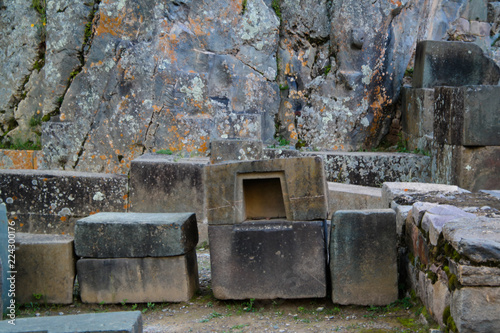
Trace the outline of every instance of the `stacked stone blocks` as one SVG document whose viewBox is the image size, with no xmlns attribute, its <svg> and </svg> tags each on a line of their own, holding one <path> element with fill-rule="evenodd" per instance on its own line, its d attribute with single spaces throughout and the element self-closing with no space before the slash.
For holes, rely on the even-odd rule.
<svg viewBox="0 0 500 333">
<path fill-rule="evenodd" d="M 88 303 L 118 303 L 171 302 L 188 301 L 198 288 L 198 275 L 195 248 L 198 241 L 198 234 L 195 215 L 191 213 L 99 213 L 77 221 L 75 229 L 75 252 L 80 258 L 77 263 L 77 269 L 81 291 L 81 301 Z"/>
</svg>

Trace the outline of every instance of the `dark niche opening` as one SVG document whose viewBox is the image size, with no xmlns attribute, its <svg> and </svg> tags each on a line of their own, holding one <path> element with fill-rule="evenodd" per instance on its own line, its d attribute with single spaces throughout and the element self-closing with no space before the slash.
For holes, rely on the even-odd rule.
<svg viewBox="0 0 500 333">
<path fill-rule="evenodd" d="M 246 220 L 283 218 L 286 218 L 286 214 L 280 178 L 259 178 L 255 179 L 243 179 L 243 191 L 245 207 Z"/>
</svg>

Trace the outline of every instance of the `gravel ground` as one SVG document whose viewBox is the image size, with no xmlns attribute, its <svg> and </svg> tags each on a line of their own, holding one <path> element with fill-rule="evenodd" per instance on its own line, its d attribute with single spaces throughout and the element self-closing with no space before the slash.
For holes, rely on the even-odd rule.
<svg viewBox="0 0 500 333">
<path fill-rule="evenodd" d="M 208 249 L 199 249 L 197 253 L 200 282 L 200 290 L 190 302 L 172 303 L 110 305 L 84 304 L 77 300 L 70 306 L 51 305 L 41 306 L 34 302 L 21 307 L 18 317 L 43 316 L 99 312 L 139 310 L 143 312 L 144 332 L 150 333 L 165 332 L 358 332 L 429 332 L 429 326 L 437 327 L 433 322 L 429 325 L 428 320 L 420 312 L 422 307 L 406 299 L 386 308 L 378 307 L 341 306 L 333 304 L 329 299 L 271 300 L 222 301 L 214 299 L 210 286 L 210 257 Z"/>
</svg>

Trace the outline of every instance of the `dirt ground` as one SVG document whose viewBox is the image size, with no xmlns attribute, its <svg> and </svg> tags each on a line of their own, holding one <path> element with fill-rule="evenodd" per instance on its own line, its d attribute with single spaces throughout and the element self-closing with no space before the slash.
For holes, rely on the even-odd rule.
<svg viewBox="0 0 500 333">
<path fill-rule="evenodd" d="M 188 302 L 178 303 L 118 304 L 114 305 L 94 304 L 83 304 L 77 298 L 71 306 L 31 304 L 20 306 L 18 318 L 26 317 L 75 314 L 84 313 L 140 310 L 143 314 L 143 322 L 144 332 L 152 333 L 167 332 L 315 332 L 360 332 L 364 333 L 397 332 L 428 332 L 430 327 L 437 327 L 422 310 L 422 306 L 408 298 L 396 302 L 386 307 L 341 306 L 333 304 L 329 299 L 271 300 L 221 301 L 214 298 L 210 286 L 210 258 L 208 249 L 199 249 L 198 254 L 198 266 L 200 278 L 200 291 Z"/>
</svg>

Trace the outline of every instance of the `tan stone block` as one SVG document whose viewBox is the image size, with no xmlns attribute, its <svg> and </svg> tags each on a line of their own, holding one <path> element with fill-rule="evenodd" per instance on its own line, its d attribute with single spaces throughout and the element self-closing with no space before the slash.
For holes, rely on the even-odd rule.
<svg viewBox="0 0 500 333">
<path fill-rule="evenodd" d="M 73 290 L 75 275 L 75 260 L 73 246 L 73 238 L 69 236 L 61 235 L 29 234 L 23 233 L 16 233 L 16 267 L 17 271 L 16 278 L 16 299 L 19 304 L 35 301 L 58 304 L 69 304 L 73 302 Z M 34 297 L 34 295 L 43 295 L 39 300 Z"/>
</svg>

